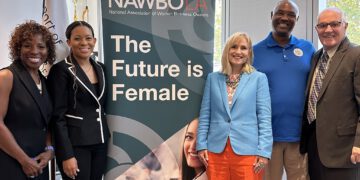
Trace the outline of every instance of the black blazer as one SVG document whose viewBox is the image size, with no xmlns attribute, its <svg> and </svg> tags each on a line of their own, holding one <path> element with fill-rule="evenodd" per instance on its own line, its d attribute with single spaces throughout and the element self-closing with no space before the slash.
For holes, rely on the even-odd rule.
<svg viewBox="0 0 360 180">
<path fill-rule="evenodd" d="M 46 136 L 51 115 L 51 102 L 45 84 L 45 79 L 40 73 L 42 85 L 42 95 L 38 90 L 31 76 L 19 60 L 13 63 L 8 68 L 13 74 L 13 84 L 9 99 L 8 107 L 6 115 L 4 118 L 4 123 L 11 132 L 20 148 L 30 157 L 34 157 L 45 151 L 46 141 Z M 0 149 L 0 173 L 1 179 L 26 179 L 26 175 L 24 174 L 20 164 L 6 153 Z M 0 141 L 7 141 L 3 139 Z"/>
<path fill-rule="evenodd" d="M 54 120 L 55 144 L 56 156 L 61 161 L 74 157 L 72 146 L 92 145 L 106 142 L 110 135 L 104 111 L 106 87 L 103 65 L 91 59 L 89 59 L 96 72 L 99 87 L 98 92 L 87 77 L 85 73 L 73 57 L 69 57 L 64 60 L 54 65 L 51 69 L 48 78 L 48 85 L 53 104 L 54 111 L 52 117 L 53 122 Z"/>
</svg>

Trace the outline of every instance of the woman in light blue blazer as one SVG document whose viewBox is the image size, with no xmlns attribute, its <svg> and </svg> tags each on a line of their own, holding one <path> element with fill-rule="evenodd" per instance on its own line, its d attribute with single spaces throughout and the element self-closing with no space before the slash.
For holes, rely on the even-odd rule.
<svg viewBox="0 0 360 180">
<path fill-rule="evenodd" d="M 221 72 L 210 73 L 207 78 L 202 101 L 199 122 L 197 138 L 197 150 L 201 160 L 207 167 L 207 174 L 209 179 L 234 179 L 239 180 L 244 179 L 249 180 L 262 179 L 263 169 L 271 156 L 273 137 L 272 139 L 271 118 L 271 109 L 269 89 L 266 75 L 257 71 L 252 67 L 253 53 L 251 40 L 247 34 L 243 33 L 234 33 L 228 40 L 223 51 L 222 58 L 222 68 Z"/>
</svg>

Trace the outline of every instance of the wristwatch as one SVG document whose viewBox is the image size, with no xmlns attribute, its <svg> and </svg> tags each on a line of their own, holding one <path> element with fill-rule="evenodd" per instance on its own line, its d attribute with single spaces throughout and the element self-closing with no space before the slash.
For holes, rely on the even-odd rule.
<svg viewBox="0 0 360 180">
<path fill-rule="evenodd" d="M 50 145 L 45 147 L 45 151 L 49 151 L 49 150 L 54 152 L 54 147 Z"/>
</svg>

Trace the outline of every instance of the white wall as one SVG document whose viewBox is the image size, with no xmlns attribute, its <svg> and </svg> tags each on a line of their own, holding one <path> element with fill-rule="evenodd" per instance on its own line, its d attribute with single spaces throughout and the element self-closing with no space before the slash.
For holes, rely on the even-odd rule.
<svg viewBox="0 0 360 180">
<path fill-rule="evenodd" d="M 237 31 L 240 31 L 248 33 L 252 39 L 254 44 L 261 40 L 265 38 L 272 29 L 271 22 L 271 12 L 278 0 L 225 0 L 226 14 L 228 17 L 225 24 L 225 35 L 228 36 Z M 312 41 L 313 37 L 312 29 L 313 19 L 312 5 L 313 6 L 312 0 L 293 0 L 298 4 L 300 11 L 300 17 L 294 29 L 293 34 L 298 37 Z"/>
<path fill-rule="evenodd" d="M 0 68 L 7 66 L 11 63 L 9 56 L 8 42 L 10 37 L 11 33 L 17 25 L 22 23 L 26 20 L 30 20 L 31 19 L 41 23 L 42 11 L 42 0 L 10 0 L 12 1 L 4 0 L 0 0 L 0 40 L 1 38 L 0 47 Z"/>
<path fill-rule="evenodd" d="M 7 66 L 11 63 L 9 56 L 8 42 L 10 38 L 11 33 L 17 25 L 31 19 L 41 23 L 42 16 L 42 12 L 43 0 L 11 0 L 9 3 L 9 0 L 0 0 L 0 55 L 0 69 Z M 95 33 L 96 38 L 98 38 L 98 43 L 101 39 L 97 37 L 99 32 L 98 17 L 98 4 L 100 4 L 100 0 L 92 1 L 88 1 L 89 13 L 89 23 L 93 26 Z M 69 12 L 70 20 L 72 23 L 74 14 L 73 1 L 71 0 L 66 0 L 69 7 Z M 82 11 L 85 7 L 85 1 L 79 1 L 78 6 L 78 17 L 81 18 Z M 97 50 L 97 44 L 94 50 Z"/>
</svg>

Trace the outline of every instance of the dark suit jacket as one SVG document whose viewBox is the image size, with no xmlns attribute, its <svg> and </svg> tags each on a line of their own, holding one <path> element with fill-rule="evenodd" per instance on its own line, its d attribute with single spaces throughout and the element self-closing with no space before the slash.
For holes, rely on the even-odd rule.
<svg viewBox="0 0 360 180">
<path fill-rule="evenodd" d="M 4 118 L 4 123 L 13 135 L 17 143 L 26 154 L 30 157 L 34 157 L 45 151 L 46 141 L 46 136 L 51 115 L 51 103 L 45 84 L 45 79 L 40 73 L 42 85 L 42 95 L 38 90 L 31 76 L 19 60 L 13 63 L 8 69 L 13 73 L 13 84 L 9 99 L 8 109 L 5 117 Z M 21 166 L 18 162 L 0 149 L 0 179 L 27 179 L 26 175 L 24 174 Z M 39 177 L 41 180 L 42 178 L 46 179 L 46 175 Z M 1 141 L 6 141 L 6 139 L 1 139 Z M 46 171 L 47 167 L 43 170 Z"/>
<path fill-rule="evenodd" d="M 77 63 L 74 57 L 69 57 L 64 60 L 54 65 L 51 69 L 48 78 L 48 84 L 51 97 L 53 101 L 54 112 L 52 118 L 54 122 L 55 140 L 55 146 L 57 159 L 61 161 L 74 157 L 72 146 L 92 145 L 106 142 L 110 135 L 105 116 L 104 106 L 106 97 L 105 98 L 106 89 L 105 77 L 102 64 L 91 59 L 90 61 L 95 69 L 99 85 L 98 93 L 87 77 L 85 73 Z"/>
<path fill-rule="evenodd" d="M 356 167 L 349 161 L 353 146 L 360 147 L 360 126 L 359 122 L 360 110 L 360 47 L 350 43 L 346 37 L 341 43 L 331 61 L 330 66 L 325 77 L 319 94 L 317 106 L 316 133 L 317 145 L 320 159 L 323 165 L 329 168 L 349 168 Z M 303 123 L 300 149 L 302 153 L 306 153 L 309 130 L 309 125 L 306 117 L 307 111 L 307 107 L 305 107 Z M 307 87 L 306 94 L 307 99 L 306 106 L 309 99 L 309 92 L 311 83 L 316 65 L 323 52 L 323 48 L 315 53 L 312 64 Z"/>
</svg>

